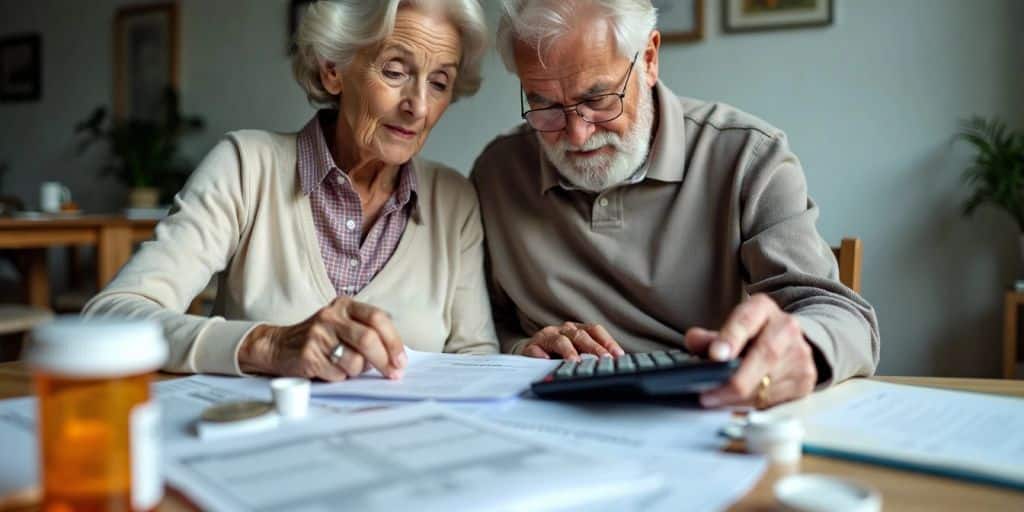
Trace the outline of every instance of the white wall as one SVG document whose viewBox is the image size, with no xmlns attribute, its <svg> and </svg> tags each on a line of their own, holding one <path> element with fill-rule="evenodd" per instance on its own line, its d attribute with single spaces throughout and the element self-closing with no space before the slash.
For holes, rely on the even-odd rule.
<svg viewBox="0 0 1024 512">
<path fill-rule="evenodd" d="M 970 152 L 951 141 L 959 120 L 972 114 L 999 115 L 1024 126 L 1024 103 L 1018 99 L 1024 80 L 1024 2 L 1009 0 L 837 0 L 836 22 L 832 27 L 742 35 L 721 34 L 719 1 L 707 0 L 705 41 L 689 45 L 665 45 L 662 54 L 662 79 L 679 94 L 729 102 L 763 117 L 786 131 L 805 167 L 812 194 L 821 206 L 820 231 L 833 243 L 845 235 L 857 235 L 865 241 L 864 294 L 879 310 L 883 341 L 882 373 L 995 376 L 999 366 L 1002 290 L 1019 269 L 1014 226 L 1000 214 L 988 209 L 967 220 L 958 214 L 965 192 L 957 177 Z M 14 166 L 7 185 L 34 204 L 39 181 L 51 178 L 67 181 L 88 210 L 116 210 L 123 191 L 112 180 L 95 178 L 97 155 L 74 156 L 72 124 L 111 96 L 110 34 L 114 9 L 124 1 L 0 0 L 0 35 L 28 31 L 42 32 L 44 51 L 44 97 L 40 103 L 0 105 L 0 158 Z M 225 131 L 240 128 L 295 130 L 313 113 L 292 81 L 284 51 L 288 0 L 181 0 L 183 109 L 206 117 L 209 130 L 187 143 L 189 152 L 198 157 Z M 477 96 L 454 104 L 429 139 L 424 154 L 466 171 L 483 144 L 518 121 L 517 83 L 493 56 L 486 62 L 484 87 Z M 485 1 L 490 17 L 495 18 L 494 0 Z"/>
</svg>

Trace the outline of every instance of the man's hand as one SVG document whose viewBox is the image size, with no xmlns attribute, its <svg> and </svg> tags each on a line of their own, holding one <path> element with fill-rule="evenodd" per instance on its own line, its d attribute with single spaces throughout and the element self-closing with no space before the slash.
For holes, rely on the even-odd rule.
<svg viewBox="0 0 1024 512">
<path fill-rule="evenodd" d="M 357 376 L 372 366 L 389 378 L 396 379 L 401 377 L 407 360 L 403 344 L 387 313 L 371 305 L 354 301 L 347 297 L 339 297 L 304 321 L 290 326 L 259 326 L 251 331 L 239 349 L 239 364 L 243 371 L 285 376 L 296 376 L 335 381 Z M 341 358 L 335 358 L 331 355 L 340 344 L 343 348 Z"/>
<path fill-rule="evenodd" d="M 536 332 L 522 351 L 523 355 L 531 357 L 550 359 L 552 355 L 557 355 L 567 360 L 580 361 L 580 353 L 591 353 L 600 357 L 611 356 L 622 356 L 625 352 L 602 326 L 595 324 L 584 324 L 572 322 L 566 322 L 560 326 L 548 326 Z"/>
<path fill-rule="evenodd" d="M 812 351 L 795 317 L 781 310 L 775 302 L 765 294 L 758 294 L 751 297 L 736 307 L 719 332 L 693 327 L 686 332 L 685 344 L 692 353 L 720 361 L 732 359 L 746 349 L 742 364 L 726 385 L 703 393 L 700 398 L 703 406 L 712 407 L 735 405 L 754 405 L 761 408 L 803 397 L 813 391 L 818 377 Z"/>
</svg>

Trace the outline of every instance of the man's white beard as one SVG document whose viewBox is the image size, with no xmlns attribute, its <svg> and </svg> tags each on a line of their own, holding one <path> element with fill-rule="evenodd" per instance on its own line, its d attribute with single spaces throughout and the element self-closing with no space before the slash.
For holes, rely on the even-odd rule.
<svg viewBox="0 0 1024 512">
<path fill-rule="evenodd" d="M 562 137 L 554 145 L 547 145 L 538 131 L 538 138 L 546 156 L 564 178 L 574 186 L 592 192 L 601 192 L 621 183 L 634 174 L 646 160 L 650 147 L 651 132 L 654 120 L 653 89 L 641 84 L 636 118 L 633 125 L 624 138 L 612 132 L 598 130 L 580 147 L 573 146 Z M 600 148 L 609 144 L 614 150 L 611 154 L 600 154 L 588 157 L 572 157 L 567 154 L 571 151 L 589 151 Z M 573 111 L 566 115 L 576 115 Z"/>
</svg>

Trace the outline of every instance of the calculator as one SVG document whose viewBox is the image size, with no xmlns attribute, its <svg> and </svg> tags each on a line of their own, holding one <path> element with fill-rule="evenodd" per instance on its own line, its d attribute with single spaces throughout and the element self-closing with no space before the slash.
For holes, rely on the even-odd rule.
<svg viewBox="0 0 1024 512">
<path fill-rule="evenodd" d="M 666 398 L 678 396 L 688 396 L 723 385 L 740 365 L 740 358 L 724 361 L 712 361 L 691 355 L 681 350 L 669 350 L 644 353 L 632 353 L 617 357 L 587 357 L 578 362 L 565 361 L 543 379 L 532 384 L 531 389 L 538 398 L 573 400 L 625 400 L 649 398 Z"/>
</svg>

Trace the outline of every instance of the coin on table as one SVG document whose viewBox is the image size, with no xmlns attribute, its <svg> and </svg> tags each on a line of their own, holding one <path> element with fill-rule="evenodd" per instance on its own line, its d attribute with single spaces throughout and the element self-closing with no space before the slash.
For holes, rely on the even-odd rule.
<svg viewBox="0 0 1024 512">
<path fill-rule="evenodd" d="M 220 423 L 238 421 L 260 416 L 268 413 L 274 410 L 274 406 L 271 402 L 255 401 L 237 401 L 219 404 L 206 408 L 203 412 L 201 416 L 202 421 Z"/>
</svg>

